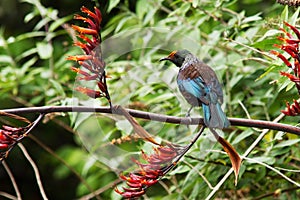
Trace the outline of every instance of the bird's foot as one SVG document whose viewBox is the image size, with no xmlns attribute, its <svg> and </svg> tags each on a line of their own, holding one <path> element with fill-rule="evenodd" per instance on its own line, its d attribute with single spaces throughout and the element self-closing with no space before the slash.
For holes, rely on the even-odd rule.
<svg viewBox="0 0 300 200">
<path fill-rule="evenodd" d="M 191 119 L 190 113 L 188 113 L 184 116 L 189 119 L 188 120 L 187 128 L 189 128 L 189 126 L 192 122 L 192 117 Z"/>
<path fill-rule="evenodd" d="M 185 117 L 189 117 L 190 119 L 190 113 L 188 113 L 190 112 L 186 113 Z"/>
</svg>

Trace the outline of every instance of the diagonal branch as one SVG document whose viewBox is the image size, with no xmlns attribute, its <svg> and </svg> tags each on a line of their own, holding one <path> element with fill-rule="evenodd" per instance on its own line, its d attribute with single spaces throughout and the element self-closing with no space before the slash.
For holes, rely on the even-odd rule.
<svg viewBox="0 0 300 200">
<path fill-rule="evenodd" d="M 108 113 L 112 113 L 111 109 L 110 107 L 97 107 L 75 106 L 46 106 L 42 107 L 17 108 L 1 110 L 0 112 L 5 112 L 13 114 L 17 114 L 40 113 L 44 113 L 44 114 L 56 112 L 87 112 Z M 258 128 L 275 130 L 279 131 L 288 132 L 296 135 L 300 135 L 300 128 L 293 126 L 279 123 L 275 122 L 260 120 L 256 120 L 240 118 L 228 118 L 232 126 L 236 126 L 253 127 Z M 151 120 L 169 123 L 189 125 L 194 125 L 203 124 L 203 118 L 191 118 L 171 116 L 153 113 L 136 110 L 130 109 L 126 109 L 133 117 Z M 117 114 L 122 115 L 122 113 L 117 111 L 112 114 Z"/>
</svg>

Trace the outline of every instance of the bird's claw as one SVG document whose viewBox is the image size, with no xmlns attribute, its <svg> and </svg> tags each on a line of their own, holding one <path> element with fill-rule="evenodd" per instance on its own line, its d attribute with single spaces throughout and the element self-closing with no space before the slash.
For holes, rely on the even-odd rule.
<svg viewBox="0 0 300 200">
<path fill-rule="evenodd" d="M 189 128 L 189 125 L 193 124 L 192 123 L 192 117 L 191 119 L 189 112 L 188 115 L 187 113 L 185 117 L 188 119 L 187 128 Z"/>
<path fill-rule="evenodd" d="M 187 118 L 188 116 L 190 119 L 190 113 L 188 113 L 190 112 L 186 113 L 185 117 Z"/>
</svg>

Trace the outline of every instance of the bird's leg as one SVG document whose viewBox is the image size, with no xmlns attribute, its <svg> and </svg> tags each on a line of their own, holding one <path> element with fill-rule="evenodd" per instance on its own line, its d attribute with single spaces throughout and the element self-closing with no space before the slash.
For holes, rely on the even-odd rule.
<svg viewBox="0 0 300 200">
<path fill-rule="evenodd" d="M 190 117 L 190 113 L 194 106 L 191 106 L 187 113 L 186 113 L 185 117 Z"/>
<path fill-rule="evenodd" d="M 190 116 L 190 113 L 194 106 L 191 106 L 187 113 L 186 113 L 185 117 L 189 118 L 190 125 L 192 122 L 192 120 Z M 188 125 L 187 126 L 188 128 Z"/>
</svg>

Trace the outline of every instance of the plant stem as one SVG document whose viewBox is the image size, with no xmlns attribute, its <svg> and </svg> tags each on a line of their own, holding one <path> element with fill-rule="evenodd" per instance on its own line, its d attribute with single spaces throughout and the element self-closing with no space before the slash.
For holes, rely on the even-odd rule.
<svg viewBox="0 0 300 200">
<path fill-rule="evenodd" d="M 98 107 L 76 106 L 46 106 L 42 107 L 35 107 L 23 108 L 5 109 L 0 111 L 1 112 L 5 112 L 13 114 L 18 114 L 39 113 L 44 113 L 44 114 L 56 112 L 87 112 L 108 113 L 112 113 L 112 109 L 109 107 Z M 228 118 L 232 126 L 236 126 L 251 127 L 266 129 L 281 131 L 291 133 L 300 136 L 300 128 L 298 127 L 285 124 L 278 123 L 274 120 L 275 122 L 260 120 L 256 120 L 241 118 Z M 130 109 L 126 109 L 133 117 L 163 122 L 169 123 L 189 125 L 195 125 L 204 124 L 203 118 L 195 118 L 181 117 L 171 116 L 153 113 L 136 110 Z M 113 114 L 117 114 L 121 115 L 122 113 L 113 111 Z"/>
</svg>

